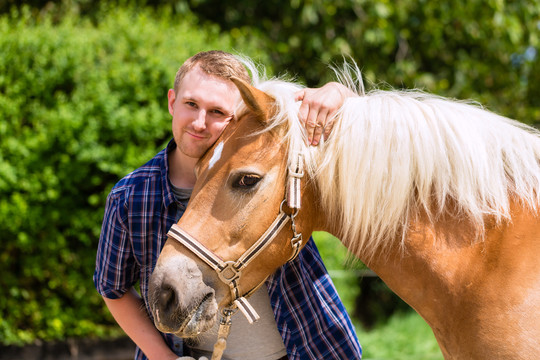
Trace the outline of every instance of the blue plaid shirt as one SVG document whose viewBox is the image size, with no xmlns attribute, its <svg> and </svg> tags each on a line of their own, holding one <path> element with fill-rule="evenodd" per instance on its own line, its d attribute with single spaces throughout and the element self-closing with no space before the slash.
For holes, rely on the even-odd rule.
<svg viewBox="0 0 540 360">
<path fill-rule="evenodd" d="M 169 184 L 167 153 L 176 146 L 172 140 L 167 147 L 146 164 L 119 181 L 108 196 L 97 254 L 94 281 L 97 291 L 105 297 L 113 299 L 121 297 L 139 281 L 143 300 L 148 304 L 148 282 L 167 237 L 167 233 L 172 224 L 177 222 L 185 209 L 184 205 L 176 201 Z M 311 238 L 297 258 L 283 266 L 267 280 L 268 290 L 277 326 L 286 347 L 289 359 L 360 359 L 362 351 L 353 326 L 321 259 L 314 242 Z M 180 339 L 171 334 L 162 334 L 166 342 L 175 353 L 182 355 L 182 344 Z M 138 347 L 135 356 L 137 360 L 147 359 Z M 146 304 L 148 315 L 151 311 Z"/>
</svg>

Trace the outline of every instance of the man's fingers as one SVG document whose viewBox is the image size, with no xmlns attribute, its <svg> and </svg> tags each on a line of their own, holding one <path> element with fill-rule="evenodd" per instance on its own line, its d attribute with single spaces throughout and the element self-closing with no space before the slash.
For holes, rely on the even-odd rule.
<svg viewBox="0 0 540 360">
<path fill-rule="evenodd" d="M 304 89 L 297 91 L 294 95 L 295 102 L 296 101 L 302 101 L 304 98 L 306 91 L 306 89 Z"/>
<path fill-rule="evenodd" d="M 307 126 L 307 122 L 308 116 L 310 109 L 309 105 L 304 101 L 303 101 L 299 109 L 299 119 L 301 123 L 305 126 Z"/>
<path fill-rule="evenodd" d="M 317 123 L 314 129 L 313 137 L 310 143 L 312 145 L 317 145 L 320 141 L 322 135 L 326 130 L 327 123 L 328 117 L 328 113 L 325 109 L 321 109 L 318 114 L 317 117 Z"/>
<path fill-rule="evenodd" d="M 319 123 L 315 128 L 312 140 L 310 143 L 312 145 L 318 145 L 319 142 L 321 138 L 323 132 L 323 128 Z"/>
<path fill-rule="evenodd" d="M 332 116 L 330 117 L 328 117 L 328 119 L 324 127 L 324 136 L 325 140 L 328 139 L 333 128 L 334 124 L 334 117 Z"/>
<path fill-rule="evenodd" d="M 305 126 L 307 138 L 307 144 L 312 145 L 318 145 L 323 134 L 327 139 L 333 127 L 333 119 L 342 104 L 344 100 L 344 96 L 341 92 L 340 87 L 333 83 L 330 83 L 318 89 L 302 89 L 294 94 L 296 101 L 302 101 L 299 110 L 299 117 L 301 124 Z"/>
<path fill-rule="evenodd" d="M 319 113 L 320 115 L 319 110 L 312 107 L 310 107 L 308 115 L 306 119 L 305 125 L 307 134 L 308 144 L 312 144 L 317 125 L 321 125 L 320 124 L 318 124 Z"/>
<path fill-rule="evenodd" d="M 338 109 L 334 109 L 336 110 L 329 111 L 327 115 L 324 127 L 324 139 L 328 139 L 331 132 L 334 126 L 335 122 L 335 116 L 337 115 Z"/>
</svg>

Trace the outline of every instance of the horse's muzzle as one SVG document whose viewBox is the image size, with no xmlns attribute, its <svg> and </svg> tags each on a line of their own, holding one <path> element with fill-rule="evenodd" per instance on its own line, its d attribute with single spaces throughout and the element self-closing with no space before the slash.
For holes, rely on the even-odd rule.
<svg viewBox="0 0 540 360">
<path fill-rule="evenodd" d="M 162 332 L 173 333 L 180 337 L 191 337 L 196 336 L 212 327 L 216 321 L 217 307 L 214 290 L 203 282 L 201 272 L 193 261 L 185 257 L 175 257 L 163 264 L 158 264 L 151 277 L 149 287 L 149 302 L 156 327 Z"/>
</svg>

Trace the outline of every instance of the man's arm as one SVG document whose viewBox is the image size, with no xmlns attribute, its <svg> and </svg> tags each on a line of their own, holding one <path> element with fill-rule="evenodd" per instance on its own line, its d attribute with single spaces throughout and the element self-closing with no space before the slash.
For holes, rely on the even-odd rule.
<svg viewBox="0 0 540 360">
<path fill-rule="evenodd" d="M 144 302 L 137 292 L 133 288 L 120 298 L 116 299 L 103 298 L 109 310 L 117 322 L 124 331 L 139 347 L 150 360 L 174 360 L 179 357 L 171 351 L 145 311 Z"/>
</svg>

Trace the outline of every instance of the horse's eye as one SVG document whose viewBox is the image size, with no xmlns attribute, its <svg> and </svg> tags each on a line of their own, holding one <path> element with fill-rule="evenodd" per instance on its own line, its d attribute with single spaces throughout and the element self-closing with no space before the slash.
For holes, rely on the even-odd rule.
<svg viewBox="0 0 540 360">
<path fill-rule="evenodd" d="M 261 180 L 261 176 L 253 174 L 246 174 L 238 176 L 232 184 L 233 188 L 242 189 L 249 189 L 253 187 Z"/>
</svg>

